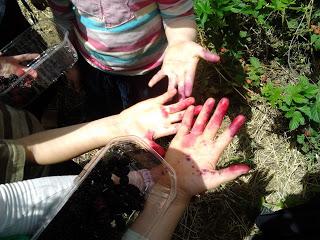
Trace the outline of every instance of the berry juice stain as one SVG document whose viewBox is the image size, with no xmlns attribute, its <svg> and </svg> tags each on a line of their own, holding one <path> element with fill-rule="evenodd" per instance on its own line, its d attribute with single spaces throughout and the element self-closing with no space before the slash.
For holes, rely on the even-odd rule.
<svg viewBox="0 0 320 240">
<path fill-rule="evenodd" d="M 199 105 L 195 106 L 194 110 L 194 114 L 197 115 L 200 113 L 203 107 L 203 105 Z"/>
<path fill-rule="evenodd" d="M 243 115 L 240 115 L 236 117 L 232 122 L 229 127 L 230 132 L 230 136 L 233 137 L 235 136 L 244 123 L 246 119 Z"/>
<path fill-rule="evenodd" d="M 180 111 L 187 108 L 189 106 L 194 103 L 195 99 L 193 97 L 189 97 L 189 98 L 183 100 L 179 102 L 173 106 L 169 107 L 169 112 L 171 113 L 175 112 Z"/>
<path fill-rule="evenodd" d="M 212 119 L 209 123 L 209 128 L 214 128 L 221 125 L 221 121 L 222 122 L 225 115 L 228 109 L 229 105 L 229 100 L 226 98 L 222 98 L 219 102 L 217 107 L 212 117 Z"/>
<path fill-rule="evenodd" d="M 196 133 L 194 134 L 198 134 L 202 133 L 205 128 L 209 117 L 211 113 L 215 102 L 214 103 L 214 99 L 210 98 L 205 102 L 205 103 L 203 107 L 202 106 L 202 111 L 196 121 L 193 127 L 192 132 Z"/>
<path fill-rule="evenodd" d="M 161 106 L 160 109 L 163 117 L 166 118 L 170 115 L 169 114 L 163 106 Z"/>
<path fill-rule="evenodd" d="M 195 143 L 197 136 L 191 133 L 192 134 L 190 134 L 184 138 L 183 143 L 182 141 L 182 146 L 186 148 L 190 147 Z"/>
</svg>

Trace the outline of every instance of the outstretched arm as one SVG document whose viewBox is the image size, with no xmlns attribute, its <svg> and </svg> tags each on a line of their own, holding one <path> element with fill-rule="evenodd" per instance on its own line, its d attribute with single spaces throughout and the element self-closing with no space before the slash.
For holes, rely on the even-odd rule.
<svg viewBox="0 0 320 240">
<path fill-rule="evenodd" d="M 249 166 L 242 164 L 232 165 L 228 167 L 220 169 L 215 168 L 225 148 L 229 145 L 233 138 L 245 121 L 245 117 L 241 115 L 237 116 L 225 131 L 217 138 L 217 134 L 227 110 L 229 103 L 228 99 L 224 98 L 219 103 L 213 115 L 210 115 L 214 105 L 214 99 L 207 100 L 195 122 L 193 124 L 194 112 L 194 107 L 190 105 L 184 115 L 181 128 L 178 131 L 171 143 L 165 157 L 166 161 L 172 166 L 176 173 L 177 185 L 176 197 L 165 213 L 160 219 L 147 237 L 154 240 L 161 239 L 169 239 L 188 204 L 192 196 L 217 187 L 222 184 L 232 180 L 249 171 Z M 157 181 L 159 186 L 155 185 L 155 190 L 152 190 L 147 202 L 144 210 L 132 226 L 132 230 L 144 236 L 152 226 L 150 224 L 150 219 L 158 218 L 157 213 L 157 200 L 152 191 L 162 191 L 158 189 L 170 186 L 165 175 Z"/>
<path fill-rule="evenodd" d="M 172 0 L 174 1 L 166 0 L 157 0 L 162 17 L 168 42 L 167 50 L 165 50 L 163 62 L 162 66 L 159 72 L 150 80 L 149 85 L 151 87 L 155 85 L 159 81 L 163 79 L 167 76 L 169 81 L 168 90 L 175 88 L 178 88 L 179 98 L 180 99 L 191 96 L 197 64 L 200 58 L 215 63 L 219 61 L 219 56 L 205 49 L 195 42 L 197 33 L 195 19 L 194 21 L 193 6 L 193 0 Z"/>
<path fill-rule="evenodd" d="M 190 98 L 178 103 L 170 105 L 164 105 L 168 102 L 176 95 L 176 89 L 157 97 L 141 102 L 124 111 L 120 114 L 87 123 L 41 132 L 17 140 L 18 143 L 25 147 L 27 154 L 27 159 L 41 165 L 51 164 L 67 160 L 93 149 L 103 146 L 111 139 L 116 137 L 128 135 L 135 135 L 144 139 L 155 146 L 153 139 L 177 133 L 180 122 L 187 107 L 194 103 L 194 98 Z"/>
</svg>

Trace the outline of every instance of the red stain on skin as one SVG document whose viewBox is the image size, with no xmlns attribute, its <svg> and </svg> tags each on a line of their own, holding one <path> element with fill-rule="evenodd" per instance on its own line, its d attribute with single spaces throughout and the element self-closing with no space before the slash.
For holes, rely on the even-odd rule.
<svg viewBox="0 0 320 240">
<path fill-rule="evenodd" d="M 247 173 L 250 169 L 250 167 L 248 165 L 244 164 L 234 164 L 236 165 L 232 165 L 227 168 L 229 170 L 227 171 L 236 172 L 241 172 L 243 174 Z"/>
<path fill-rule="evenodd" d="M 153 139 L 154 132 L 150 130 L 149 129 L 145 135 L 145 138 L 152 141 Z"/>
<path fill-rule="evenodd" d="M 226 98 L 222 98 L 219 102 L 215 111 L 208 125 L 209 125 L 209 128 L 215 128 L 220 126 L 227 111 L 229 106 L 229 100 Z"/>
<path fill-rule="evenodd" d="M 185 159 L 188 161 L 191 161 L 192 159 L 193 158 L 189 155 L 186 155 Z"/>
<path fill-rule="evenodd" d="M 189 106 L 193 104 L 195 100 L 193 97 L 190 97 L 181 101 L 176 104 L 173 105 L 175 106 L 170 106 L 169 109 L 169 113 L 172 113 L 180 111 L 187 108 Z"/>
<path fill-rule="evenodd" d="M 194 116 L 194 106 L 192 105 L 188 107 L 184 114 L 182 121 L 182 125 L 187 128 L 190 129 L 192 125 L 192 121 Z"/>
<path fill-rule="evenodd" d="M 208 174 L 215 175 L 217 172 L 213 170 L 207 169 L 202 169 L 199 171 L 199 175 L 207 175 Z"/>
<path fill-rule="evenodd" d="M 196 134 L 201 134 L 205 128 L 206 125 L 209 117 L 213 108 L 215 101 L 214 103 L 214 99 L 210 98 L 205 102 L 205 103 L 200 114 L 197 119 L 195 124 L 193 127 L 192 132 Z"/>
<path fill-rule="evenodd" d="M 238 115 L 232 122 L 229 127 L 230 132 L 230 136 L 233 137 L 234 137 L 245 122 L 246 119 L 245 116 L 242 115 Z"/>
<path fill-rule="evenodd" d="M 209 51 L 205 50 L 203 50 L 203 58 L 208 61 L 217 63 L 218 62 L 220 61 L 220 57 L 218 55 L 214 54 Z"/>
<path fill-rule="evenodd" d="M 182 146 L 187 148 L 190 147 L 195 143 L 197 136 L 191 133 L 189 135 L 185 137 L 182 143 Z"/>
<path fill-rule="evenodd" d="M 150 145 L 152 148 L 153 149 L 161 156 L 164 157 L 166 152 L 165 152 L 164 148 L 163 148 L 159 145 L 153 141 L 152 142 L 151 140 Z"/>
<path fill-rule="evenodd" d="M 192 168 L 195 168 L 194 164 L 193 166 L 192 164 Z"/>
<path fill-rule="evenodd" d="M 195 106 L 194 110 L 194 114 L 197 115 L 200 113 L 203 107 L 203 105 L 199 105 Z"/>
<path fill-rule="evenodd" d="M 202 145 L 207 147 L 208 145 L 208 141 L 206 140 L 201 140 L 201 142 L 200 142 Z"/>
<path fill-rule="evenodd" d="M 166 118 L 167 118 L 169 114 L 163 106 L 161 106 L 160 109 L 163 117 Z"/>
<path fill-rule="evenodd" d="M 189 80 L 185 82 L 185 96 L 188 97 L 191 95 L 193 86 L 193 82 L 192 84 L 193 81 Z"/>
<path fill-rule="evenodd" d="M 151 148 L 155 150 L 160 156 L 164 157 L 166 152 L 165 153 L 164 147 L 163 149 L 160 145 L 153 141 L 153 138 L 154 132 L 150 130 L 148 130 L 145 136 L 145 138 L 149 140 L 148 142 Z"/>
</svg>

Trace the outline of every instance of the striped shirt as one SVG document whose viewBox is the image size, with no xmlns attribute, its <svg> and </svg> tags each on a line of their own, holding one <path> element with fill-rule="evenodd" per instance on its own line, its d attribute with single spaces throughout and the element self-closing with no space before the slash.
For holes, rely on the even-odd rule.
<svg viewBox="0 0 320 240">
<path fill-rule="evenodd" d="M 100 70 L 117 74 L 130 75 L 136 75 L 145 73 L 161 65 L 164 51 L 167 45 L 167 41 L 164 28 L 170 21 L 174 21 L 179 18 L 194 18 L 192 0 L 92 0 L 88 1 L 82 0 L 50 0 L 50 5 L 56 21 L 75 33 L 75 43 L 79 51 L 90 64 Z"/>
<path fill-rule="evenodd" d="M 47 167 L 26 164 L 26 156 L 24 147 L 18 144 L 13 140 L 7 140 L 10 139 L 15 139 L 23 137 L 42 130 L 44 129 L 33 115 L 25 111 L 15 109 L 0 102 L 0 184 L 14 182 L 26 179 L 43 176 L 47 173 Z"/>
</svg>

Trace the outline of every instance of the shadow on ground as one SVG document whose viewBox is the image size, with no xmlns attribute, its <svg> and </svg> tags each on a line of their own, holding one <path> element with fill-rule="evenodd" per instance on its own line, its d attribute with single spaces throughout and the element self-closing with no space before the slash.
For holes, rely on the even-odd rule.
<svg viewBox="0 0 320 240">
<path fill-rule="evenodd" d="M 299 194 L 295 194 L 287 196 L 284 202 L 284 206 L 287 207 L 292 207 L 297 205 L 302 204 L 314 198 L 320 198 L 320 172 L 315 172 L 317 173 L 308 173 L 304 176 L 302 180 L 303 188 L 302 192 Z"/>
<path fill-rule="evenodd" d="M 254 225 L 255 218 L 259 215 L 261 206 L 261 198 L 267 194 L 266 187 L 272 177 L 267 177 L 267 173 L 255 171 L 247 181 L 238 180 L 230 183 L 220 190 L 206 194 L 195 200 L 188 208 L 183 219 L 178 226 L 173 239 L 204 239 L 208 240 L 212 239 L 217 240 L 237 240 L 242 239 L 250 234 Z"/>
<path fill-rule="evenodd" d="M 284 209 L 264 215 L 260 215 L 256 223 L 260 227 L 261 233 L 253 238 L 255 240 L 278 239 L 290 240 L 297 239 L 305 239 L 312 240 L 319 239 L 318 229 L 320 222 L 319 212 L 320 208 L 319 206 L 320 194 L 320 172 L 316 172 L 314 173 L 307 173 L 302 180 L 303 186 L 303 191 L 299 194 L 289 195 L 284 202 Z"/>
</svg>

